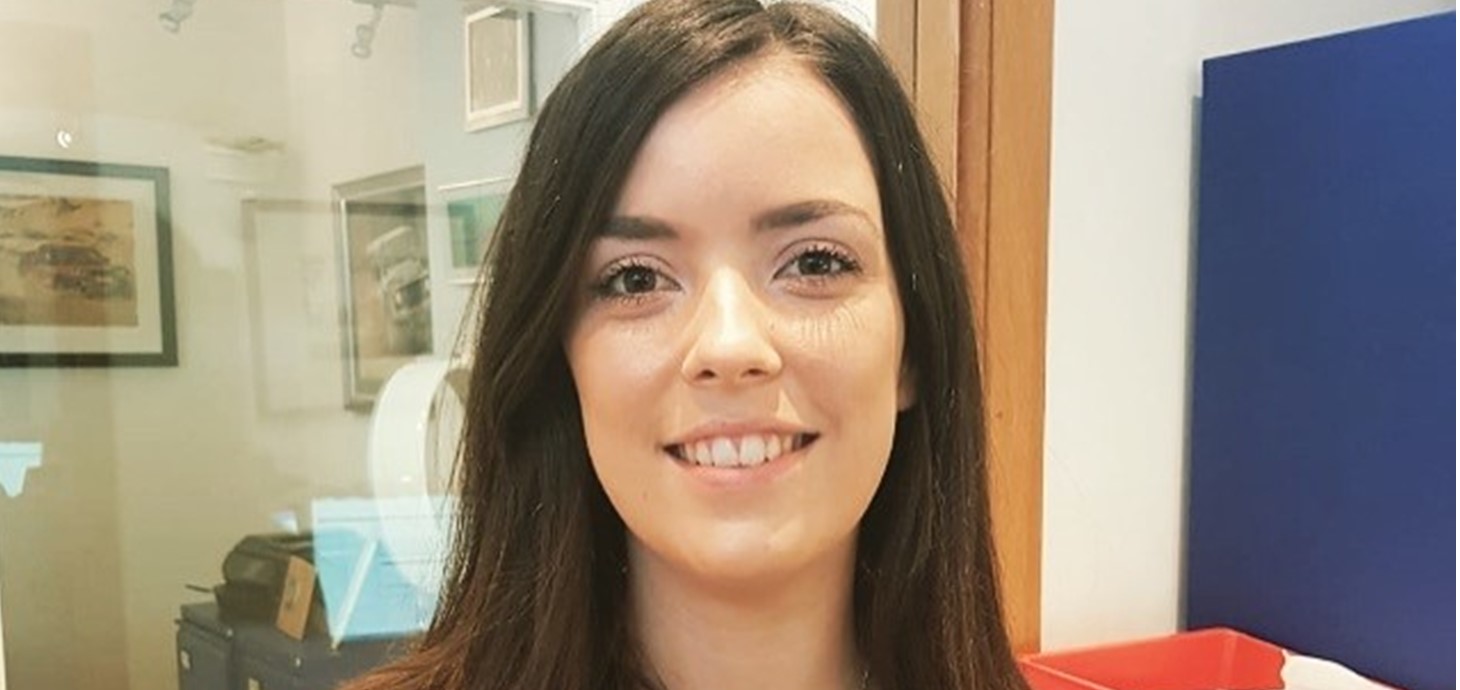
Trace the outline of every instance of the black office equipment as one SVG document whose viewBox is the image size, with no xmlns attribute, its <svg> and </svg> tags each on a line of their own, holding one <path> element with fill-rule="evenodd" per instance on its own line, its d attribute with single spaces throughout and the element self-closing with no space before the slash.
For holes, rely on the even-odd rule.
<svg viewBox="0 0 1460 690">
<path fill-rule="evenodd" d="M 405 651 L 410 643 L 410 639 L 392 639 L 345 643 L 336 648 L 322 635 L 296 640 L 279 631 L 272 623 L 247 622 L 232 624 L 223 622 L 216 603 L 184 604 L 177 622 L 177 657 L 180 690 L 332 690 L 343 682 L 359 676 L 391 660 Z"/>
</svg>

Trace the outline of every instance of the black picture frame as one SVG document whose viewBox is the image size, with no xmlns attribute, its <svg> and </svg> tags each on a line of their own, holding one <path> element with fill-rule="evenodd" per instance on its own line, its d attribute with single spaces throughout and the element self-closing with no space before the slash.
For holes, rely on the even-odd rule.
<svg viewBox="0 0 1460 690">
<path fill-rule="evenodd" d="M 7 156 L 0 156 L 0 367 L 168 367 L 179 365 L 176 328 L 169 173 L 165 167 Z"/>
</svg>

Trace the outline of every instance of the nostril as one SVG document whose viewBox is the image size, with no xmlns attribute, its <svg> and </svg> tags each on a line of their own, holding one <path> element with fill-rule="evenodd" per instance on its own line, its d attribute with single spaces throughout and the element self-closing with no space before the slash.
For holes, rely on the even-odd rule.
<svg viewBox="0 0 1460 690">
<path fill-rule="evenodd" d="M 719 380 L 725 380 L 735 382 L 751 381 L 770 377 L 770 370 L 763 368 L 756 367 L 741 370 L 737 372 L 707 368 L 702 369 L 691 379 L 697 382 L 713 382 Z"/>
</svg>

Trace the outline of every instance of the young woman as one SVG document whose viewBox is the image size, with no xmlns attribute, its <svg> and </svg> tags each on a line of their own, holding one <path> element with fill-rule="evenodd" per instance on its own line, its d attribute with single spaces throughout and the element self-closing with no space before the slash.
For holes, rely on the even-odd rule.
<svg viewBox="0 0 1460 690">
<path fill-rule="evenodd" d="M 410 656 L 351 687 L 433 690 L 998 690 L 1022 688 L 1002 625 L 988 514 L 978 377 L 967 285 L 950 216 L 906 97 L 874 45 L 851 24 L 816 6 L 748 0 L 654 0 L 627 14 L 567 73 L 539 114 L 520 175 L 500 222 L 476 341 L 460 467 L 461 506 L 447 584 L 434 622 Z"/>
</svg>

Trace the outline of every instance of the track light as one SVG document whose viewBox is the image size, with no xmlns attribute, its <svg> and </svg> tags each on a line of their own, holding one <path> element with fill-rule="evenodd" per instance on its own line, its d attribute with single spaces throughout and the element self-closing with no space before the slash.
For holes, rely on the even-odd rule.
<svg viewBox="0 0 1460 690">
<path fill-rule="evenodd" d="M 356 27 L 356 40 L 352 47 L 352 53 L 357 57 L 363 59 L 369 58 L 372 53 L 372 46 L 376 31 L 383 18 L 384 8 L 383 4 L 374 4 L 372 18 L 368 23 L 361 24 Z"/>
<path fill-rule="evenodd" d="M 357 58 L 366 59 L 372 55 L 375 36 L 383 17 L 385 6 L 390 5 L 406 8 L 414 8 L 418 0 L 352 0 L 357 4 L 368 5 L 372 7 L 372 16 L 370 21 L 356 26 L 356 39 L 350 50 Z"/>
</svg>

